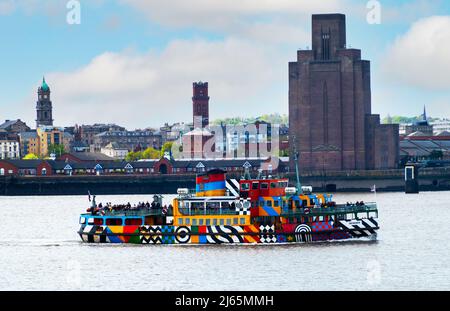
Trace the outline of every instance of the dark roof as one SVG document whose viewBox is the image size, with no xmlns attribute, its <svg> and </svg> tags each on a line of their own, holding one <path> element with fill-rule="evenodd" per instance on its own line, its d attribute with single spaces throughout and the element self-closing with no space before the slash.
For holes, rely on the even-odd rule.
<svg viewBox="0 0 450 311">
<path fill-rule="evenodd" d="M 19 133 L 19 136 L 23 139 L 36 138 L 37 136 L 37 135 L 36 131 L 28 131 L 30 132 L 25 132 Z"/>
<path fill-rule="evenodd" d="M 20 122 L 21 123 L 25 123 L 19 119 L 15 120 L 8 120 L 4 122 L 4 123 L 0 125 L 0 129 L 6 129 L 11 126 L 15 124 Z"/>
<path fill-rule="evenodd" d="M 44 161 L 42 160 L 38 159 L 40 160 L 3 160 L 5 161 L 20 169 L 31 169 L 35 168 Z"/>
<path fill-rule="evenodd" d="M 85 142 L 79 141 L 74 141 L 72 144 L 72 148 L 85 148 L 89 147 Z"/>
<path fill-rule="evenodd" d="M 171 161 L 172 165 L 177 168 L 196 168 L 201 162 L 205 167 L 207 169 L 218 169 L 230 167 L 243 167 L 247 162 L 253 167 L 260 167 L 262 163 L 266 162 L 266 159 L 221 159 L 219 160 L 199 160 L 177 161 Z"/>
<path fill-rule="evenodd" d="M 79 162 L 56 160 L 3 160 L 10 163 L 16 167 L 22 169 L 31 169 L 35 168 L 44 161 L 48 163 L 54 170 L 63 170 L 68 164 L 74 169 L 94 169 L 98 164 L 104 169 L 124 169 L 129 163 L 134 169 L 145 168 L 153 168 L 157 160 L 153 161 L 139 161 L 135 162 L 119 161 L 87 161 Z M 248 162 L 253 167 L 259 167 L 267 161 L 263 159 L 226 159 L 224 160 L 204 160 L 182 161 L 170 161 L 174 168 L 196 168 L 201 162 L 207 171 L 214 170 L 220 170 L 229 167 L 243 167 Z M 284 164 L 280 161 L 280 166 Z"/>
<path fill-rule="evenodd" d="M 114 161 L 115 159 L 110 157 L 106 155 L 101 153 L 87 152 L 71 152 L 73 153 L 68 153 L 72 156 L 80 160 L 81 161 Z M 64 154 L 63 154 L 61 157 L 62 157 L 68 154 Z"/>
</svg>

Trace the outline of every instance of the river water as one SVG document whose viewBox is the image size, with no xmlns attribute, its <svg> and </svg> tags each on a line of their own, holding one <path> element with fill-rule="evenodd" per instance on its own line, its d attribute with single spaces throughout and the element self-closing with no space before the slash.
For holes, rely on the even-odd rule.
<svg viewBox="0 0 450 311">
<path fill-rule="evenodd" d="M 336 201 L 342 202 L 363 200 L 367 202 L 377 200 L 379 207 L 381 228 L 376 242 L 336 242 L 311 245 L 243 246 L 186 246 L 94 245 L 81 243 L 77 234 L 79 213 L 84 211 L 88 205 L 87 196 L 25 197 L 0 197 L 2 224 L 0 240 L 0 290 L 246 290 L 450 290 L 450 192 L 407 194 L 399 193 L 357 194 L 335 194 Z M 151 200 L 151 196 L 134 195 L 130 196 L 101 196 L 96 201 L 119 203 Z"/>
</svg>

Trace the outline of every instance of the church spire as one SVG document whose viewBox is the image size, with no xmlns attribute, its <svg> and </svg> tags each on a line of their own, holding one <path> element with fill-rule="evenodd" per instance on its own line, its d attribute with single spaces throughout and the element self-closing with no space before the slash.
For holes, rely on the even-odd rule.
<svg viewBox="0 0 450 311">
<path fill-rule="evenodd" d="M 426 106 L 424 105 L 423 120 L 423 121 L 427 121 Z"/>
</svg>

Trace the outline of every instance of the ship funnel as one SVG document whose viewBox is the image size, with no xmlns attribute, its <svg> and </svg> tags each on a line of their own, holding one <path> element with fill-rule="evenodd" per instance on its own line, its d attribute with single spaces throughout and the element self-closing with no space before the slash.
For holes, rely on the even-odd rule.
<svg viewBox="0 0 450 311">
<path fill-rule="evenodd" d="M 199 197 L 222 196 L 226 196 L 226 172 L 222 170 L 212 170 L 202 175 L 198 175 L 196 178 L 196 196 Z"/>
</svg>

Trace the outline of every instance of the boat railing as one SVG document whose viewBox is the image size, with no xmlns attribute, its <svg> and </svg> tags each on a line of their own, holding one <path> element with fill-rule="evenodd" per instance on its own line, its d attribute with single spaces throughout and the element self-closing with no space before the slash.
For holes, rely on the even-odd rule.
<svg viewBox="0 0 450 311">
<path fill-rule="evenodd" d="M 333 207 L 314 208 L 306 209 L 302 208 L 292 209 L 282 209 L 281 215 L 284 216 L 300 215 L 300 216 L 323 215 L 346 214 L 353 213 L 378 212 L 377 205 L 374 203 L 369 203 L 360 206 L 352 205 L 349 206 L 345 205 L 340 205 Z"/>
<path fill-rule="evenodd" d="M 153 216 L 171 216 L 173 213 L 172 209 L 168 208 L 165 214 L 163 209 L 153 208 L 144 208 L 146 209 L 134 210 L 117 210 L 119 211 L 113 210 L 111 211 L 105 210 L 103 215 L 101 216 L 112 216 L 110 217 L 119 216 L 134 217 Z"/>
<path fill-rule="evenodd" d="M 184 208 L 179 208 L 179 212 L 184 216 L 190 216 L 213 215 L 217 216 L 224 215 L 236 215 L 236 210 L 234 209 L 225 208 L 219 209 L 221 208 L 216 208 L 212 209 L 212 208 L 203 209 L 203 208 L 198 209 L 190 208 L 192 209 Z"/>
</svg>

